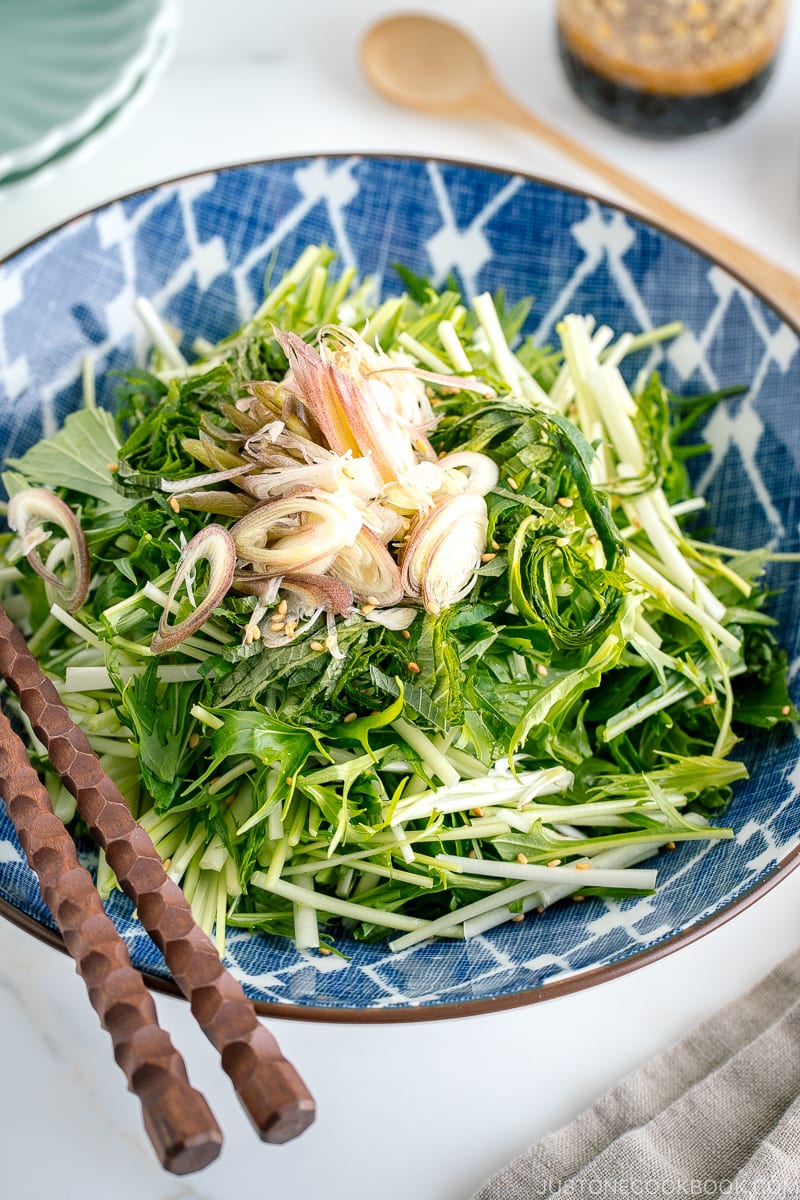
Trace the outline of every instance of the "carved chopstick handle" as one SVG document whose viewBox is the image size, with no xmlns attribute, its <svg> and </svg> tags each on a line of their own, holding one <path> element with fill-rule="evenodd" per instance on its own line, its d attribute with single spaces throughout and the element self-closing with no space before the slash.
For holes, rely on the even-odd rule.
<svg viewBox="0 0 800 1200">
<path fill-rule="evenodd" d="M 220 1053 L 222 1064 L 260 1136 L 268 1142 L 285 1142 L 299 1135 L 315 1118 L 314 1100 L 294 1067 L 284 1058 L 275 1039 L 262 1023 L 240 985 L 224 967 L 212 942 L 196 924 L 184 893 L 167 875 L 149 835 L 137 824 L 114 782 L 106 775 L 85 734 L 73 723 L 54 686 L 44 675 L 21 634 L 0 607 L 0 672 L 18 695 L 21 706 L 60 777 L 77 802 L 78 810 L 106 857 L 122 888 L 135 904 L 140 921 L 162 953 L 177 986 L 190 1001 L 192 1011 L 206 1035 Z"/>
<path fill-rule="evenodd" d="M 222 1134 L 203 1096 L 188 1081 L 183 1060 L 158 1022 L 154 1002 L 139 973 L 131 965 L 126 946 L 106 913 L 89 872 L 79 864 L 74 843 L 60 819 L 54 814 L 46 788 L 31 765 L 24 746 L 0 710 L 0 783 L 7 808 L 29 863 L 39 880 L 43 897 L 55 920 L 89 992 L 90 1000 L 112 1040 L 116 1061 L 125 1073 L 129 1088 L 140 1100 L 145 1128 L 164 1168 L 178 1175 L 201 1169 L 218 1156 L 222 1143 Z"/>
</svg>

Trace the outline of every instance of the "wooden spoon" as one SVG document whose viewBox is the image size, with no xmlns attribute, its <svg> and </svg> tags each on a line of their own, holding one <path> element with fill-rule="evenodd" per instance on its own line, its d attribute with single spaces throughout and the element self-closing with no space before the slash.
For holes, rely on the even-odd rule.
<svg viewBox="0 0 800 1200">
<path fill-rule="evenodd" d="M 361 45 L 362 68 L 372 85 L 389 100 L 408 107 L 466 118 L 490 118 L 521 127 L 569 158 L 594 172 L 679 236 L 689 240 L 756 286 L 796 321 L 800 318 L 800 279 L 679 206 L 526 110 L 502 88 L 480 48 L 458 27 L 425 15 L 410 14 L 390 17 L 369 28 Z"/>
</svg>

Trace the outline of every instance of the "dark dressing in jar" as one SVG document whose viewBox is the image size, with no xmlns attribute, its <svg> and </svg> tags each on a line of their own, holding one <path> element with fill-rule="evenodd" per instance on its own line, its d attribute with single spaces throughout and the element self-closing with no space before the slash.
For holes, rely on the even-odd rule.
<svg viewBox="0 0 800 1200">
<path fill-rule="evenodd" d="M 622 128 L 655 137 L 673 137 L 712 129 L 734 120 L 760 96 L 772 72 L 782 36 L 786 13 L 786 0 L 558 0 L 558 34 L 561 59 L 572 88 L 592 109 Z"/>
</svg>

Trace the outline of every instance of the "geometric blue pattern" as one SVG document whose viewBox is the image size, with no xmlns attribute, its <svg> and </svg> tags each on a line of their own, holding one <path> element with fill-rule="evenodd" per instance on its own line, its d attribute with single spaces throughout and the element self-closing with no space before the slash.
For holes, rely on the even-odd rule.
<svg viewBox="0 0 800 1200">
<path fill-rule="evenodd" d="M 410 158 L 334 156 L 276 161 L 207 173 L 156 187 L 69 222 L 0 265 L 0 440 L 4 457 L 21 453 L 77 404 L 81 357 L 90 350 L 98 364 L 98 396 L 109 402 L 115 368 L 143 360 L 148 346 L 132 304 L 141 293 L 184 335 L 187 354 L 196 335 L 216 341 L 239 325 L 261 300 L 266 272 L 278 278 L 308 243 L 326 241 L 338 252 L 340 264 L 374 276 L 379 297 L 401 290 L 394 261 L 441 282 L 453 272 L 468 296 L 502 287 L 510 301 L 535 295 L 527 330 L 545 344 L 565 312 L 589 312 L 618 331 L 645 329 L 680 317 L 686 330 L 673 344 L 642 354 L 630 367 L 659 366 L 669 386 L 690 392 L 749 382 L 748 394 L 714 410 L 704 432 L 712 449 L 698 467 L 697 488 L 709 499 L 720 544 L 800 550 L 800 339 L 796 330 L 734 277 L 685 244 L 609 204 L 531 179 L 490 169 Z M 320 958 L 265 935 L 230 931 L 228 964 L 255 999 L 293 1015 L 413 1010 L 420 1017 L 455 1011 L 466 1002 L 506 1003 L 548 993 L 548 986 L 598 967 L 633 964 L 642 952 L 673 943 L 772 878 L 780 864 L 800 848 L 800 750 L 796 733 L 785 729 L 742 746 L 751 774 L 724 818 L 737 832 L 733 844 L 686 844 L 659 858 L 659 893 L 649 899 L 564 905 L 464 943 L 439 942 L 393 955 L 381 946 L 351 945 L 348 958 Z M 0 801 L 0 898 L 46 927 L 53 926 Z M 785 564 L 773 569 L 772 583 L 781 590 L 772 603 L 795 681 L 800 667 L 800 569 Z M 117 892 L 107 904 L 139 968 L 167 978 L 164 962 L 134 918 L 128 901 Z"/>
</svg>

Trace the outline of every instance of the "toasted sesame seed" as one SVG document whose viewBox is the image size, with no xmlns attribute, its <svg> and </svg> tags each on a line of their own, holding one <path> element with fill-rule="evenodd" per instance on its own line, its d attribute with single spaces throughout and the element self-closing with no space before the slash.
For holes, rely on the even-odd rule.
<svg viewBox="0 0 800 1200">
<path fill-rule="evenodd" d="M 702 702 L 702 706 L 710 706 L 716 704 L 716 696 L 711 693 L 704 696 Z"/>
<path fill-rule="evenodd" d="M 350 712 L 343 717 L 343 723 L 347 724 L 351 723 L 357 719 L 357 712 Z"/>
<path fill-rule="evenodd" d="M 294 786 L 295 778 L 291 775 L 287 775 L 285 779 L 286 784 L 290 787 Z"/>
<path fill-rule="evenodd" d="M 521 865 L 527 865 L 528 861 L 527 857 L 524 853 L 520 852 L 517 856 L 517 862 Z"/>
<path fill-rule="evenodd" d="M 279 615 L 284 616 L 286 615 L 288 608 L 288 603 L 286 599 L 282 599 L 279 604 L 277 610 Z"/>
<path fill-rule="evenodd" d="M 561 858 L 556 858 L 546 863 L 547 868 L 554 868 L 560 866 L 562 862 Z"/>
<path fill-rule="evenodd" d="M 577 894 L 572 897 L 573 902 L 578 903 L 582 902 L 587 898 L 583 895 L 579 895 Z"/>
<path fill-rule="evenodd" d="M 536 667 L 536 672 L 539 676 L 543 678 L 548 676 L 549 672 L 547 667 L 544 663 L 539 663 Z"/>
<path fill-rule="evenodd" d="M 411 636 L 409 629 L 403 629 L 401 632 L 401 636 L 406 640 L 410 640 Z"/>
<path fill-rule="evenodd" d="M 515 479 L 508 477 L 506 483 L 507 481 L 508 486 L 512 488 L 512 490 L 518 490 L 519 485 Z"/>
<path fill-rule="evenodd" d="M 200 741 L 200 736 L 197 732 L 193 732 L 190 736 L 188 741 L 189 748 L 194 749 L 199 745 Z"/>
<path fill-rule="evenodd" d="M 559 548 L 563 548 L 569 545 L 569 537 L 558 537 L 555 544 Z"/>
<path fill-rule="evenodd" d="M 586 870 L 591 869 L 591 862 L 579 862 L 575 864 L 576 869 L 581 870 Z"/>
<path fill-rule="evenodd" d="M 476 859 L 477 857 L 477 853 L 474 848 L 469 851 L 468 857 L 472 859 Z"/>
<path fill-rule="evenodd" d="M 271 632 L 276 635 L 285 631 L 285 622 L 273 622 L 271 625 Z"/>
<path fill-rule="evenodd" d="M 172 496 L 169 501 L 169 506 L 172 510 L 176 514 L 180 512 L 180 505 L 177 498 Z"/>
<path fill-rule="evenodd" d="M 543 905 L 539 905 L 535 908 L 538 914 L 542 914 L 545 910 Z"/>
<path fill-rule="evenodd" d="M 497 557 L 496 553 L 485 553 L 481 555 L 481 562 L 486 563 L 493 561 Z"/>
<path fill-rule="evenodd" d="M 331 948 L 323 944 L 318 947 L 319 954 L 325 956 L 329 956 L 332 952 Z"/>
<path fill-rule="evenodd" d="M 310 644 L 311 649 L 315 651 L 320 652 L 325 650 L 324 644 L 317 641 L 312 641 Z"/>
<path fill-rule="evenodd" d="M 480 818 L 484 816 L 484 810 L 479 806 L 475 806 L 470 811 L 471 815 Z"/>
<path fill-rule="evenodd" d="M 421 669 L 419 665 L 415 662 L 411 661 L 407 664 L 408 670 L 414 674 L 420 673 Z"/>
<path fill-rule="evenodd" d="M 781 710 L 781 716 L 788 716 L 791 711 L 791 705 L 784 705 Z"/>
<path fill-rule="evenodd" d="M 362 615 L 368 616 L 375 611 L 376 605 L 367 603 L 362 606 L 360 610 Z"/>
<path fill-rule="evenodd" d="M 673 841 L 669 841 L 671 842 L 666 843 L 666 849 L 672 851 L 676 850 L 676 843 Z"/>
<path fill-rule="evenodd" d="M 493 550 L 497 551 L 500 549 L 500 545 L 496 540 L 492 539 L 491 544 Z"/>
<path fill-rule="evenodd" d="M 596 533 L 593 533 L 589 536 L 588 541 L 590 545 L 595 545 L 599 541 L 598 537 Z"/>
<path fill-rule="evenodd" d="M 119 466 L 117 462 L 113 462 L 109 461 L 107 464 L 108 471 L 115 472 L 119 470 Z"/>
<path fill-rule="evenodd" d="M 261 639 L 261 630 L 259 625 L 254 625 L 252 628 L 252 640 L 256 641 Z"/>
<path fill-rule="evenodd" d="M 525 917 L 525 913 L 517 913 L 512 916 L 510 920 L 514 923 L 519 923 L 524 921 Z"/>
<path fill-rule="evenodd" d="M 573 507 L 573 501 L 570 497 L 566 496 L 562 496 L 557 498 L 557 504 L 561 507 L 565 509 L 569 509 Z"/>
</svg>

